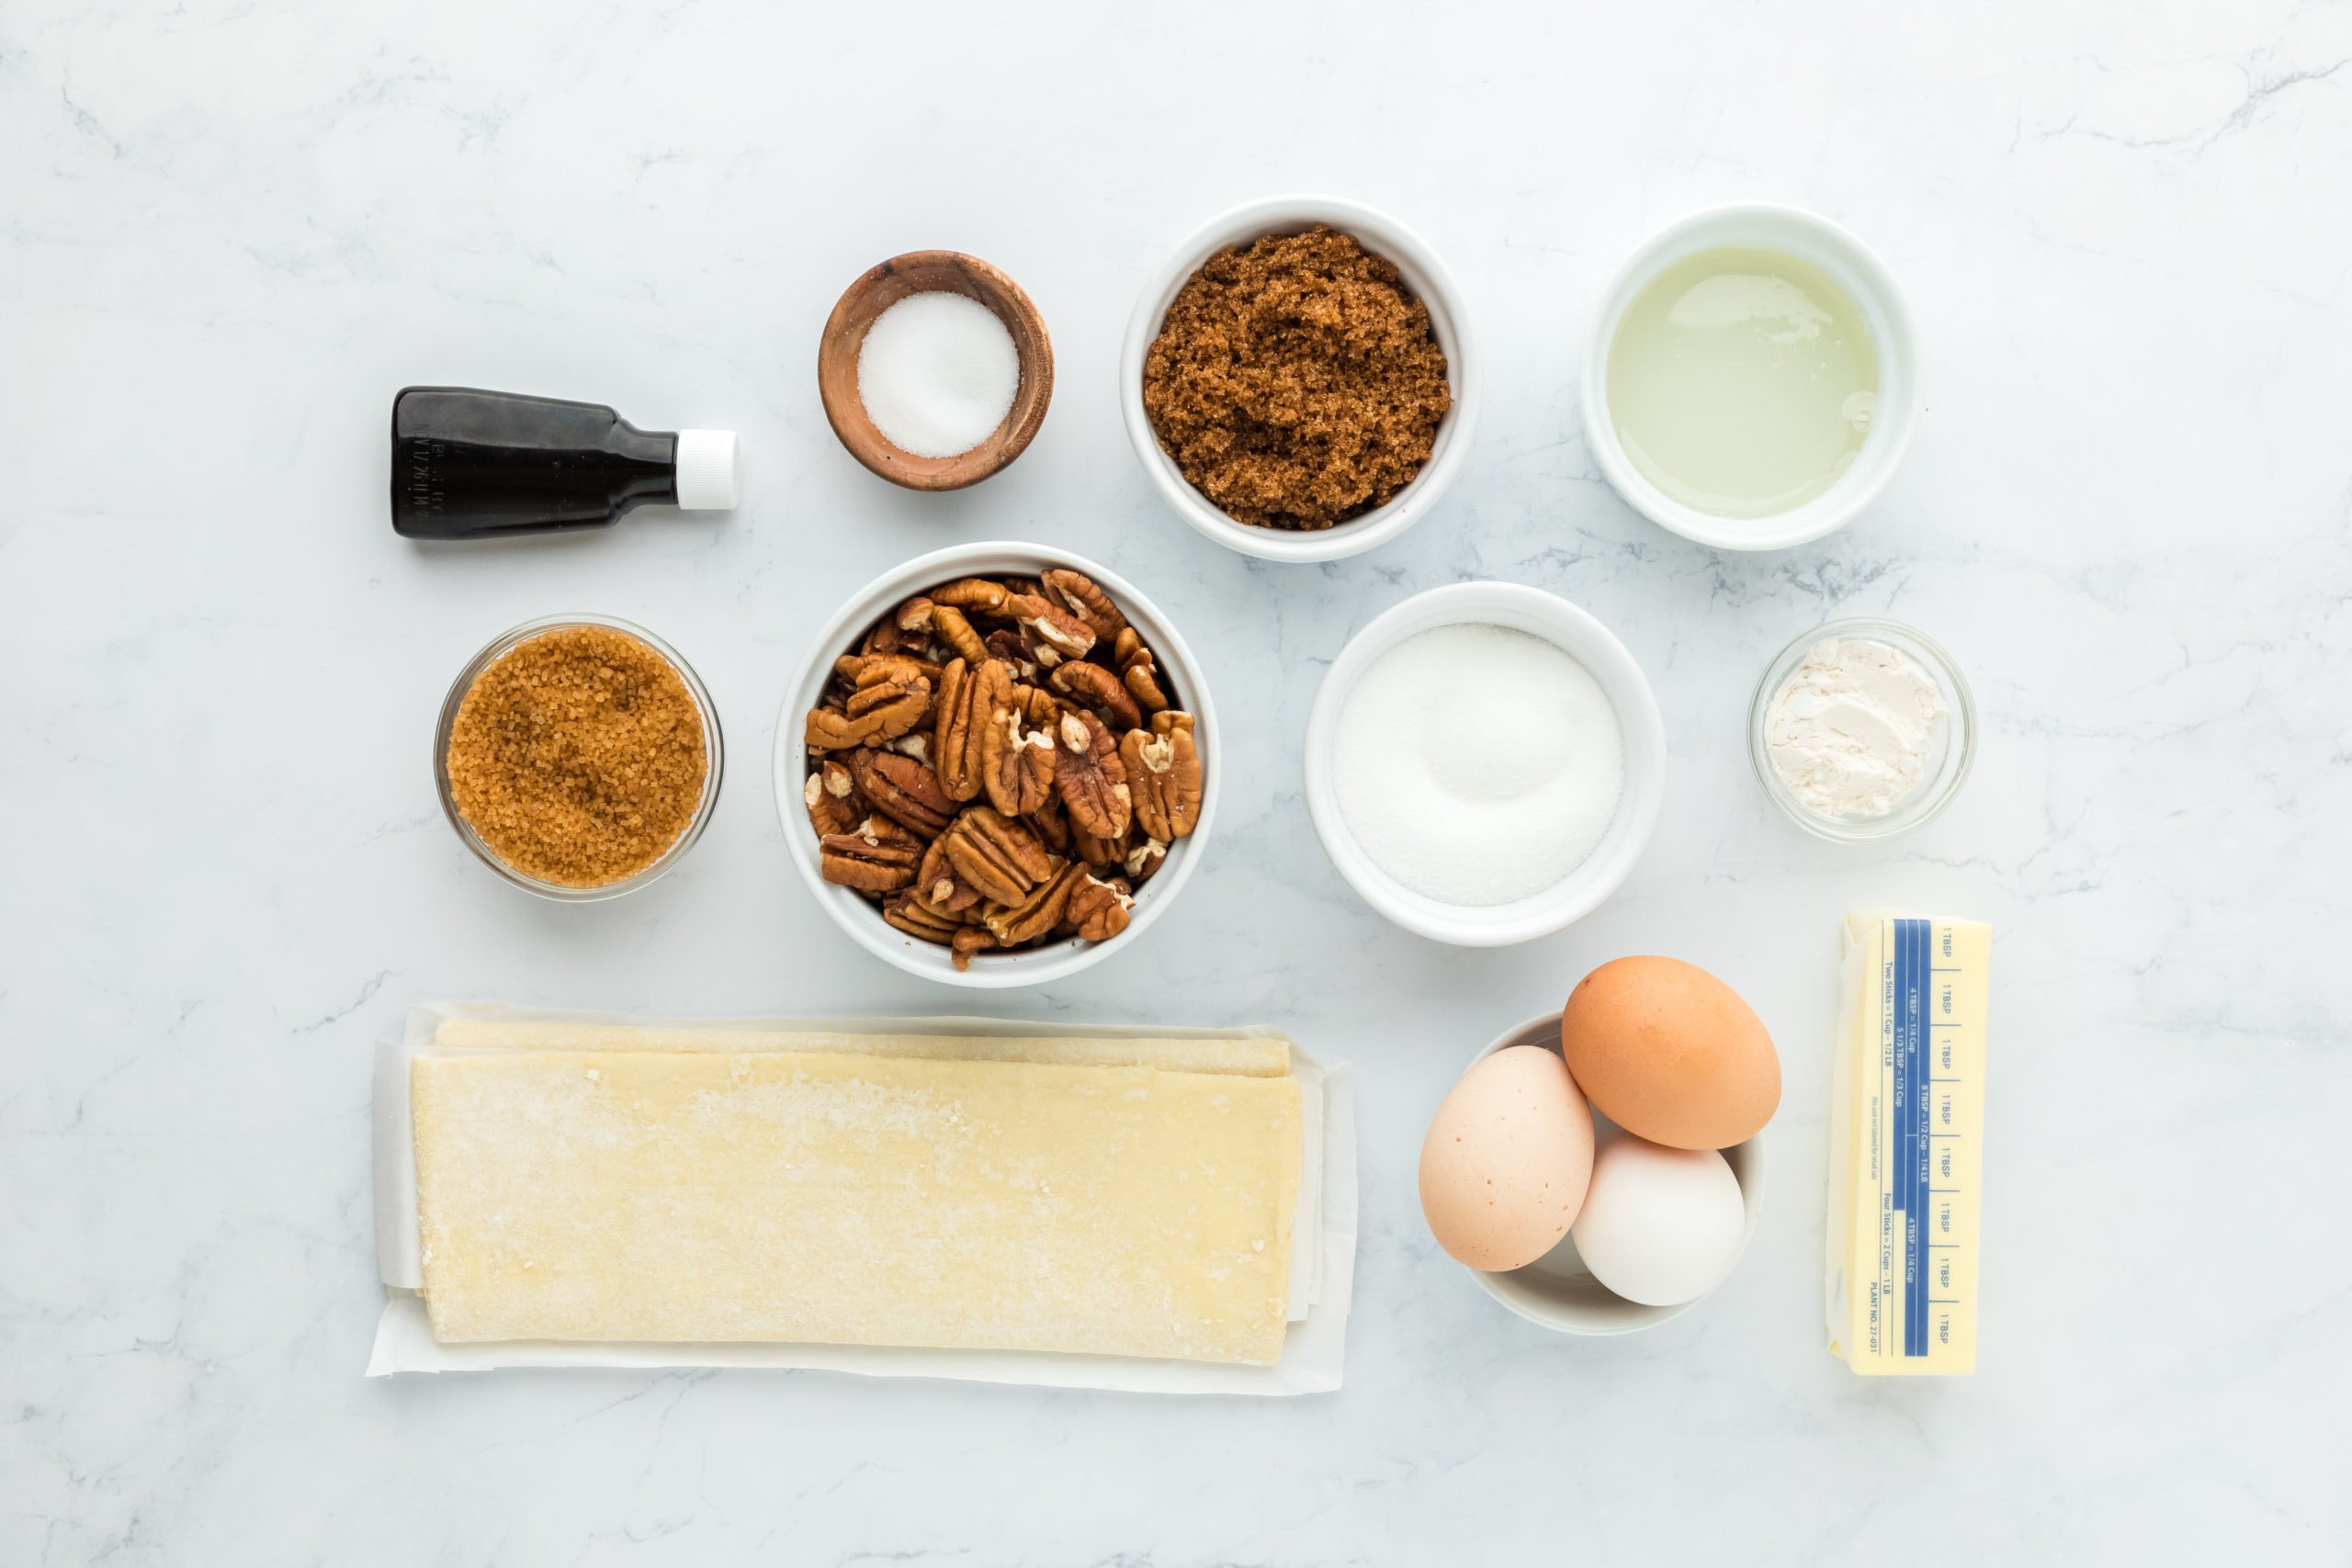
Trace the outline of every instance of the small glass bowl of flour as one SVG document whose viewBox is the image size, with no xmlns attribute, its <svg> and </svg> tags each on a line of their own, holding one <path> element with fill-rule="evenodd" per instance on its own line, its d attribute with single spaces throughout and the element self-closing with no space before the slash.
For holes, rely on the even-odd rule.
<svg viewBox="0 0 2352 1568">
<path fill-rule="evenodd" d="M 1752 700 L 1748 727 L 1751 761 L 1764 791 L 1797 826 L 1836 841 L 1868 841 L 1899 836 L 1930 820 L 1951 802 L 1969 772 L 1974 750 L 1975 712 L 1970 691 L 1947 651 L 1914 628 L 1889 620 L 1854 619 L 1822 625 L 1790 642 L 1769 665 Z"/>
<path fill-rule="evenodd" d="M 1328 673 L 1310 718 L 1306 747 L 1306 801 L 1319 839 L 1342 877 L 1381 915 L 1419 935 L 1459 945 L 1502 946 L 1551 933 L 1586 914 L 1621 886 L 1647 844 L 1663 802 L 1664 728 L 1647 682 L 1625 647 L 1589 614 L 1544 592 L 1511 583 L 1467 582 L 1423 592 L 1381 615 L 1351 638 Z"/>
</svg>

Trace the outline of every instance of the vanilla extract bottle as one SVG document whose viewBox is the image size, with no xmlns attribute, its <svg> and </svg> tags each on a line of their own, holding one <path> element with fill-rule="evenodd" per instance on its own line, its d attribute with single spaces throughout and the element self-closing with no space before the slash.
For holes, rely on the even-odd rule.
<svg viewBox="0 0 2352 1568">
<path fill-rule="evenodd" d="M 672 505 L 684 510 L 732 510 L 739 498 L 737 437 L 729 431 L 688 430 L 673 433 L 641 431 L 603 405 L 463 388 L 411 387 L 397 394 L 392 412 L 391 518 L 395 530 L 407 537 L 433 540 L 475 540 L 606 527 L 640 504 Z"/>
</svg>

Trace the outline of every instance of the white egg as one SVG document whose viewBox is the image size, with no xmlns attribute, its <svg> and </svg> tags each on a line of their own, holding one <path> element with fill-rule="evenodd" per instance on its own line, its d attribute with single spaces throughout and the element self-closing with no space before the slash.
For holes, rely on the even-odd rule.
<svg viewBox="0 0 2352 1568">
<path fill-rule="evenodd" d="M 1720 1152 L 1668 1148 L 1625 1134 L 1598 1150 L 1585 1200 L 1572 1230 L 1577 1253 L 1600 1283 L 1618 1295 L 1642 1304 L 1663 1306 L 1689 1302 L 1707 1292 L 1730 1272 L 1743 1249 L 1747 1224 L 1740 1185 Z"/>
</svg>

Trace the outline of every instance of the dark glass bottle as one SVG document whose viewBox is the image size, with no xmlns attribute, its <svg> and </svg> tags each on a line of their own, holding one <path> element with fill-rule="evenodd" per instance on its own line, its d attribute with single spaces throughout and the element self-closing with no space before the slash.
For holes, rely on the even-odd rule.
<svg viewBox="0 0 2352 1568">
<path fill-rule="evenodd" d="M 639 503 L 673 504 L 688 510 L 730 510 L 737 502 L 736 436 L 725 431 L 649 432 L 639 430 L 602 405 L 459 388 L 412 387 L 398 393 L 392 410 L 391 518 L 399 534 L 420 539 L 469 540 L 608 526 Z"/>
</svg>

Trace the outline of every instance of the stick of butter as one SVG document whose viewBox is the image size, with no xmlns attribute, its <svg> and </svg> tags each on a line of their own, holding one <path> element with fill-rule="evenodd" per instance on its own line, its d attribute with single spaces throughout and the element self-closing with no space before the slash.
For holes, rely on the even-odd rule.
<svg viewBox="0 0 2352 1568">
<path fill-rule="evenodd" d="M 1865 1374 L 1966 1374 L 1975 1370 L 1981 1149 L 1990 927 L 1976 922 L 1856 914 L 1844 926 L 1844 995 L 1834 1073 L 1826 1260 L 1826 1312 L 1830 1350 Z"/>
</svg>

